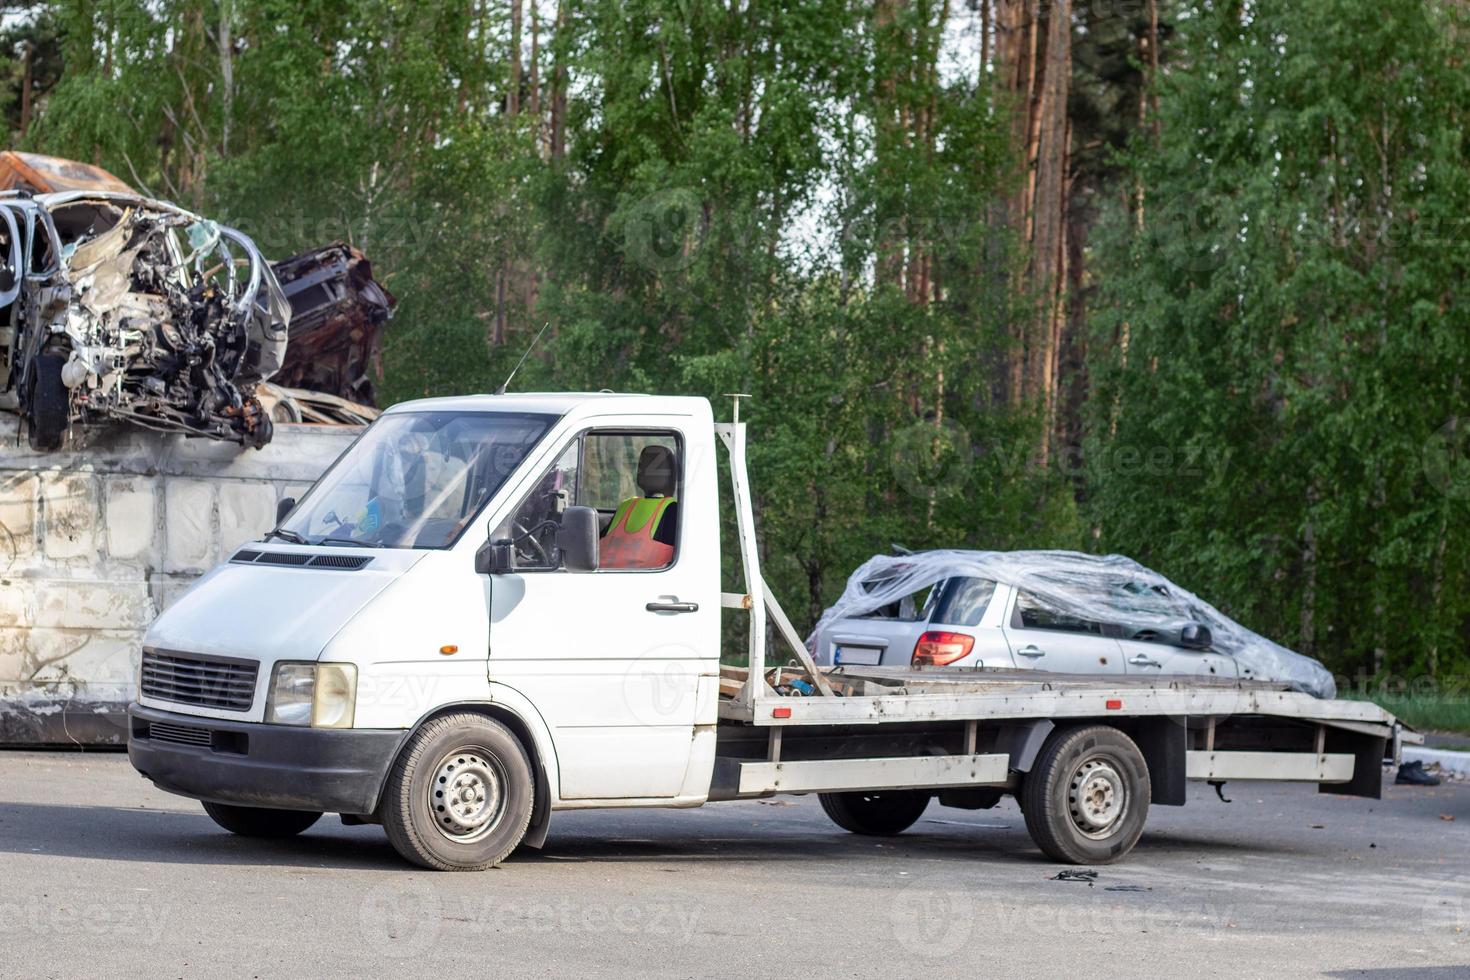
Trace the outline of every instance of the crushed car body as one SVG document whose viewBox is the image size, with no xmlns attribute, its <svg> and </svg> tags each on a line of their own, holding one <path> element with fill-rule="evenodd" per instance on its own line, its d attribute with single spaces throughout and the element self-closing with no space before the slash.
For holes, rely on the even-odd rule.
<svg viewBox="0 0 1470 980">
<path fill-rule="evenodd" d="M 145 427 L 261 447 L 270 440 L 273 423 L 254 394 L 257 385 L 280 369 L 287 344 L 290 306 L 269 264 L 246 235 L 176 206 L 129 193 L 82 190 L 31 196 L 23 192 L 0 193 L 0 256 L 0 397 L 23 416 L 32 447 L 40 451 L 59 448 L 69 428 L 119 420 Z"/>
<path fill-rule="evenodd" d="M 397 299 L 373 278 L 371 263 L 359 250 L 339 240 L 275 263 L 273 267 L 291 306 L 290 340 L 283 365 L 274 380 L 282 386 L 330 394 L 371 409 L 376 403 L 375 379 L 381 378 L 381 331 L 391 316 Z"/>
</svg>

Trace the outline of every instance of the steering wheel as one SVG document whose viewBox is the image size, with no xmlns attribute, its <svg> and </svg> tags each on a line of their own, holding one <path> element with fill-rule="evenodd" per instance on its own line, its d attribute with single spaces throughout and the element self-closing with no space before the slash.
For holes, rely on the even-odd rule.
<svg viewBox="0 0 1470 980">
<path fill-rule="evenodd" d="M 527 561 L 545 565 L 551 565 L 551 557 L 548 551 L 537 535 L 546 527 L 555 523 L 545 520 L 529 530 L 518 521 L 512 521 L 515 533 L 513 540 L 518 553 Z"/>
</svg>

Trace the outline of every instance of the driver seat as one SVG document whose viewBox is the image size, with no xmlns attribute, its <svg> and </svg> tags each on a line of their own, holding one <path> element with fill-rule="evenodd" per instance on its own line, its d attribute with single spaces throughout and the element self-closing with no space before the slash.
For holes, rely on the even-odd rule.
<svg viewBox="0 0 1470 980">
<path fill-rule="evenodd" d="M 600 542 L 600 567 L 622 569 L 651 569 L 664 567 L 672 563 L 677 539 L 678 503 L 674 495 L 677 491 L 678 469 L 675 453 L 666 446 L 650 445 L 643 449 L 639 457 L 636 482 L 642 496 L 630 498 L 621 502 Z"/>
</svg>

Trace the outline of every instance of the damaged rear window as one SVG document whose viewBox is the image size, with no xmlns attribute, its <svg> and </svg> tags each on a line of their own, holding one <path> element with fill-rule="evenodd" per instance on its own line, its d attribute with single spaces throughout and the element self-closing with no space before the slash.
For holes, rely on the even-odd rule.
<svg viewBox="0 0 1470 980">
<path fill-rule="evenodd" d="M 298 543 L 386 548 L 445 548 L 451 546 L 555 421 L 555 415 L 516 413 L 403 412 L 387 414 L 375 422 L 318 482 L 275 532 Z"/>
</svg>

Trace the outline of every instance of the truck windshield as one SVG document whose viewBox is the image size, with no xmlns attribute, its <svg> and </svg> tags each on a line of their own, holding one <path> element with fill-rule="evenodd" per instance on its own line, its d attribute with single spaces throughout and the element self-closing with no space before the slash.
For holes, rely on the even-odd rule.
<svg viewBox="0 0 1470 980">
<path fill-rule="evenodd" d="M 444 548 L 452 545 L 555 420 L 555 416 L 520 413 L 407 412 L 386 414 L 376 421 L 324 475 L 278 528 L 284 535 L 299 537 L 309 544 L 352 545 L 380 548 Z"/>
</svg>

